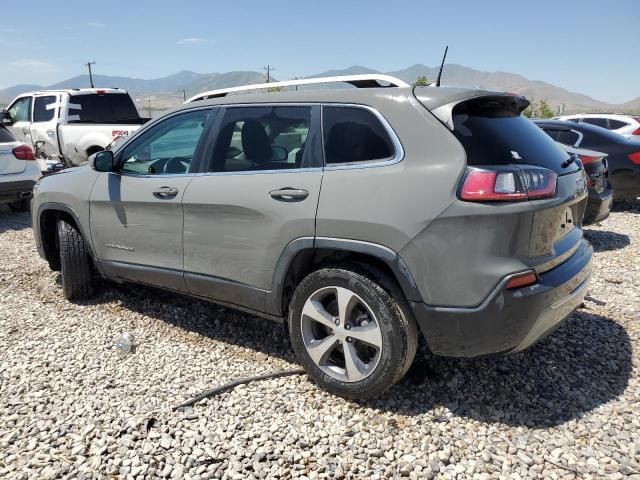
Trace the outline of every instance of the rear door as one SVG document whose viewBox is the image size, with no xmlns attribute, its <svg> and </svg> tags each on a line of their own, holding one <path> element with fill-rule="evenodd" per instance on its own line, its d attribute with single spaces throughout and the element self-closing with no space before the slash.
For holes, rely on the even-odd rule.
<svg viewBox="0 0 640 480">
<path fill-rule="evenodd" d="M 184 265 L 186 286 L 191 293 L 264 311 L 266 291 L 271 290 L 275 267 L 281 254 L 289 243 L 301 237 L 312 239 L 315 234 L 315 218 L 322 177 L 321 146 L 319 139 L 319 107 L 306 105 L 228 106 L 220 115 L 219 123 L 208 147 L 209 163 L 204 172 L 193 179 L 183 198 L 184 218 Z"/>
<path fill-rule="evenodd" d="M 212 109 L 208 108 L 178 113 L 154 124 L 115 154 L 122 167 L 117 173 L 101 173 L 94 186 L 90 201 L 90 217 L 91 235 L 96 253 L 108 275 L 149 283 L 177 290 L 183 290 L 182 270 L 183 266 L 183 216 L 181 203 L 188 184 L 193 178 L 201 159 L 202 145 L 201 138 Z"/>
<path fill-rule="evenodd" d="M 9 128 L 18 141 L 31 145 L 32 143 L 30 132 L 30 128 L 32 109 L 32 96 L 24 96 L 17 99 L 9 106 L 8 110 L 13 123 Z"/>
<path fill-rule="evenodd" d="M 0 125 L 0 175 L 20 173 L 26 169 L 26 160 L 19 160 L 13 155 L 12 150 L 20 145 L 8 129 Z"/>
</svg>

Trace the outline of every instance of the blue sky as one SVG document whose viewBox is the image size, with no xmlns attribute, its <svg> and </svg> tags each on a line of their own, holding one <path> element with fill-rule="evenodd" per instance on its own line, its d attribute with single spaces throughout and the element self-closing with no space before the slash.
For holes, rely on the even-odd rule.
<svg viewBox="0 0 640 480">
<path fill-rule="evenodd" d="M 274 76 L 283 79 L 357 64 L 391 72 L 420 62 L 430 66 L 438 65 L 445 43 L 450 46 L 448 61 L 481 70 L 514 72 L 611 102 L 624 102 L 640 96 L 640 0 L 603 0 L 457 1 L 353 1 L 349 0 L 255 1 L 130 0 L 123 2 L 0 0 L 0 88 L 19 83 L 49 84 L 85 72 L 83 62 L 96 60 L 95 73 L 148 78 L 163 76 L 184 69 L 204 73 L 237 70 L 260 70 L 267 62 L 276 66 Z"/>
</svg>

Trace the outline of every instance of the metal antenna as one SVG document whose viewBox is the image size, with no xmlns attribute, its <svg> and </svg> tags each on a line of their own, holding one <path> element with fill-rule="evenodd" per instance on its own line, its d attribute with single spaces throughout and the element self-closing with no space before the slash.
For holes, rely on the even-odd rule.
<svg viewBox="0 0 640 480">
<path fill-rule="evenodd" d="M 90 80 L 90 84 L 91 88 L 94 88 L 94 82 L 93 84 L 92 74 L 91 65 L 93 65 L 97 62 L 93 61 L 93 62 L 90 61 L 83 65 L 88 67 L 89 74 Z"/>
<path fill-rule="evenodd" d="M 443 56 L 441 64 L 436 83 L 436 87 L 440 87 L 441 82 L 441 78 L 444 65 L 448 50 L 448 45 L 447 45 Z"/>
</svg>

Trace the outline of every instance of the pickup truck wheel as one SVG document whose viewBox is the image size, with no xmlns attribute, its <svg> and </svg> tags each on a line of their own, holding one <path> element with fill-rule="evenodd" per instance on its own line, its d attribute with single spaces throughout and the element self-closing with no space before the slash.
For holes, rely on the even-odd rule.
<svg viewBox="0 0 640 480">
<path fill-rule="evenodd" d="M 318 270 L 305 277 L 295 291 L 290 306 L 288 323 L 292 344 L 298 359 L 315 382 L 332 393 L 352 399 L 365 399 L 379 394 L 400 380 L 409 368 L 415 356 L 418 340 L 417 326 L 403 299 L 397 299 L 370 278 L 358 272 L 337 267 Z"/>
<path fill-rule="evenodd" d="M 64 220 L 59 220 L 57 225 L 60 250 L 61 276 L 64 296 L 69 300 L 80 300 L 89 298 L 93 295 L 94 289 L 94 280 L 92 263 L 88 249 L 81 234 L 75 226 Z"/>
</svg>

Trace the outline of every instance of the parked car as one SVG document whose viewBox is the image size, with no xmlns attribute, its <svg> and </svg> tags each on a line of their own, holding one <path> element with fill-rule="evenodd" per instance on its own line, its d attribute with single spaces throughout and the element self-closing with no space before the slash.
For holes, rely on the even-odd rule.
<svg viewBox="0 0 640 480">
<path fill-rule="evenodd" d="M 583 221 L 583 225 L 589 225 L 603 221 L 609 216 L 613 202 L 613 189 L 608 181 L 608 169 L 606 159 L 607 155 L 603 153 L 590 150 L 577 148 L 558 143 L 559 146 L 568 153 L 577 157 L 583 165 L 587 176 L 588 196 L 588 200 Z"/>
<path fill-rule="evenodd" d="M 148 120 L 140 117 L 134 103 L 126 91 L 119 89 L 92 89 L 47 90 L 23 94 L 16 98 L 2 114 L 2 124 L 10 128 L 17 139 L 33 147 L 38 158 L 64 163 L 69 166 L 77 166 L 86 161 L 90 155 L 104 149 L 117 136 L 129 136 Z"/>
<path fill-rule="evenodd" d="M 37 184 L 33 210 L 33 225 L 38 251 L 54 270 L 60 270 L 63 293 L 69 299 L 89 298 L 95 290 L 94 272 L 105 278 L 148 284 L 210 300 L 286 324 L 297 358 L 317 383 L 332 392 L 351 398 L 366 398 L 380 393 L 403 377 L 416 353 L 419 330 L 434 354 L 467 357 L 524 350 L 559 325 L 583 301 L 591 271 L 592 248 L 583 238 L 581 223 L 588 197 L 584 169 L 520 112 L 529 104 L 523 97 L 484 90 L 428 87 L 414 88 L 387 75 L 357 75 L 344 77 L 300 80 L 206 92 L 148 124 L 113 150 L 92 155 L 90 165 L 45 177 Z M 247 95 L 237 91 L 344 81 L 360 88 L 288 91 Z"/>
<path fill-rule="evenodd" d="M 575 123 L 585 123 L 603 128 L 630 138 L 640 138 L 640 117 L 636 116 L 620 114 L 577 114 L 555 117 L 554 120 L 560 120 L 571 121 Z"/>
<path fill-rule="evenodd" d="M 12 210 L 17 211 L 28 210 L 33 188 L 36 182 L 41 176 L 41 168 L 35 158 L 34 150 L 29 146 L 18 141 L 8 129 L 0 125 L 0 203 L 9 205 Z"/>
<path fill-rule="evenodd" d="M 614 190 L 614 200 L 633 199 L 640 196 L 640 140 L 629 139 L 602 128 L 585 123 L 577 123 L 564 121 L 544 120 L 538 120 L 534 122 L 557 142 L 570 146 L 589 149 L 607 154 L 607 163 L 609 170 L 609 180 Z"/>
</svg>

